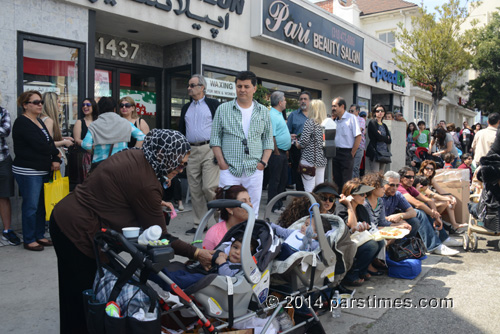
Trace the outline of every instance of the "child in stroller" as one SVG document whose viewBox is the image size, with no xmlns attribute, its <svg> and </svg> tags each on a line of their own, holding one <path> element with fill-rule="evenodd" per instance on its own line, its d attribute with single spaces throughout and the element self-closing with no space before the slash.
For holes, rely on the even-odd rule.
<svg viewBox="0 0 500 334">
<path fill-rule="evenodd" d="M 241 257 L 240 257 L 242 245 L 243 238 L 243 234 L 235 237 L 231 244 L 223 251 L 221 250 L 217 250 L 213 257 L 217 266 L 217 271 L 219 275 L 234 277 L 242 268 L 241 263 Z M 251 252 L 253 256 L 257 247 L 258 243 L 256 239 L 252 239 L 251 246 Z"/>
</svg>

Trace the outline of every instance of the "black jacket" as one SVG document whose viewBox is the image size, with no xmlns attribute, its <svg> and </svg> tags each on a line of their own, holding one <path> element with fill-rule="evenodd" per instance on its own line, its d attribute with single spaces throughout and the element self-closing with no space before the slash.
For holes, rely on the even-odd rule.
<svg viewBox="0 0 500 334">
<path fill-rule="evenodd" d="M 59 152 L 55 146 L 52 137 L 49 136 L 50 140 L 48 142 L 45 135 L 38 126 L 25 116 L 19 116 L 14 123 L 12 131 L 12 134 L 14 146 L 15 158 L 13 164 L 15 166 L 34 169 L 40 171 L 50 171 L 51 169 L 52 162 L 61 162 L 58 156 Z M 48 131 L 43 121 L 38 120 L 48 134 Z"/>
<path fill-rule="evenodd" d="M 376 150 L 376 146 L 377 142 L 384 142 L 391 145 L 392 141 L 389 129 L 385 123 L 382 123 L 385 128 L 387 135 L 383 137 L 378 131 L 378 124 L 376 119 L 372 119 L 368 124 L 368 136 L 370 140 L 369 144 L 366 150 L 366 156 L 373 160 L 375 157 Z"/>
<path fill-rule="evenodd" d="M 188 109 L 191 103 L 192 102 L 189 102 L 184 105 L 181 110 L 181 113 L 179 121 L 179 130 L 185 137 L 186 133 L 186 128 L 185 117 Z M 209 108 L 212 115 L 212 119 L 214 118 L 215 114 L 216 111 L 220 103 L 218 100 L 205 97 L 205 101 Z"/>
</svg>

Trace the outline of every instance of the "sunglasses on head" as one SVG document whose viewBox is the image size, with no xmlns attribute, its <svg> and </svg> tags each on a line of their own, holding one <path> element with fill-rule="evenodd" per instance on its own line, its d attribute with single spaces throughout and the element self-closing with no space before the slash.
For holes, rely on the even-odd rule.
<svg viewBox="0 0 500 334">
<path fill-rule="evenodd" d="M 39 105 L 43 105 L 44 103 L 44 101 L 42 100 L 33 100 L 35 101 L 31 101 L 27 102 L 28 104 Z"/>
<path fill-rule="evenodd" d="M 333 196 L 321 196 L 321 200 L 325 202 L 327 201 L 331 203 L 334 203 L 335 201 L 335 197 Z"/>
<path fill-rule="evenodd" d="M 243 139 L 242 142 L 242 143 L 244 146 L 244 150 L 245 154 L 249 155 L 249 149 L 247 145 L 247 139 Z"/>
<path fill-rule="evenodd" d="M 129 103 L 122 103 L 118 106 L 121 108 L 125 107 L 128 108 L 132 107 L 133 105 Z"/>
<path fill-rule="evenodd" d="M 189 84 L 188 85 L 189 88 L 193 88 L 197 86 L 202 86 L 202 84 L 191 84 L 193 83 Z"/>
<path fill-rule="evenodd" d="M 85 107 L 90 107 L 93 105 L 90 103 L 83 103 L 82 106 Z"/>
<path fill-rule="evenodd" d="M 187 160 L 186 162 L 180 163 L 181 164 L 177 166 L 176 169 L 177 170 L 183 170 L 188 164 Z"/>
</svg>

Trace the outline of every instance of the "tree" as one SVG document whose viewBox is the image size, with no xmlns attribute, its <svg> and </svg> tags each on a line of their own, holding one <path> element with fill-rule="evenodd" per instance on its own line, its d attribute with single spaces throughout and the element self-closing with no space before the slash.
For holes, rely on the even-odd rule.
<svg viewBox="0 0 500 334">
<path fill-rule="evenodd" d="M 480 29 L 475 29 L 472 32 L 472 52 L 473 56 L 472 63 L 472 68 L 478 72 L 477 78 L 473 80 L 469 81 L 470 96 L 469 97 L 469 106 L 477 108 L 486 114 L 500 111 L 500 21 L 500 16 L 498 12 L 494 12 L 488 25 Z"/>
<path fill-rule="evenodd" d="M 469 68 L 471 56 L 466 50 L 465 35 L 461 30 L 461 26 L 469 15 L 466 7 L 460 7 L 460 0 L 451 0 L 440 7 L 436 7 L 437 14 L 427 12 L 425 8 L 421 7 L 418 15 L 411 18 L 411 30 L 404 27 L 403 23 L 398 24 L 399 29 L 395 35 L 397 40 L 401 45 L 401 50 L 393 49 L 395 63 L 406 75 L 414 86 L 419 86 L 431 91 L 433 101 L 430 114 L 431 130 L 436 123 L 438 104 L 449 91 L 457 87 L 456 79 L 464 70 Z"/>
</svg>

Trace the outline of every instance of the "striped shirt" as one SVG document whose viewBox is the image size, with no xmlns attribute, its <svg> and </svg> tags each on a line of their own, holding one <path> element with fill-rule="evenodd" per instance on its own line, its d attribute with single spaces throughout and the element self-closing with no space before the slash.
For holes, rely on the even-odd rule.
<svg viewBox="0 0 500 334">
<path fill-rule="evenodd" d="M 371 222 L 375 223 L 378 226 L 382 227 L 391 225 L 391 223 L 386 220 L 386 217 L 384 203 L 382 199 L 383 198 L 378 198 L 376 207 L 373 209 L 371 205 L 368 200 L 369 199 L 365 199 L 364 207 L 366 208 L 370 217 Z"/>
<path fill-rule="evenodd" d="M 301 154 L 301 159 L 306 161 L 310 164 L 316 167 L 325 167 L 327 164 L 327 160 L 324 154 L 323 147 L 323 131 L 321 125 L 317 124 L 314 120 L 308 119 L 305 123 L 303 129 L 302 134 L 300 138 L 300 146 L 302 147 Z"/>
<path fill-rule="evenodd" d="M 110 155 L 109 152 L 112 144 L 105 144 L 95 145 L 93 155 L 93 163 L 101 161 L 106 159 L 110 156 L 118 152 L 128 148 L 128 142 L 120 142 L 114 144 Z M 90 151 L 93 146 L 93 139 L 90 131 L 88 131 L 83 141 L 81 146 L 86 150 Z M 138 141 L 143 141 L 145 136 L 140 130 L 131 123 L 130 123 L 132 131 L 131 135 Z"/>
<path fill-rule="evenodd" d="M 35 169 L 22 167 L 17 166 L 13 165 L 12 168 L 13 173 L 20 175 L 25 175 L 38 176 L 45 175 L 49 174 L 49 171 L 40 171 Z M 45 136 L 47 142 L 50 142 L 50 135 L 46 129 L 40 129 Z"/>
<path fill-rule="evenodd" d="M 229 167 L 229 171 L 236 177 L 241 177 L 244 173 L 248 176 L 252 175 L 256 170 L 258 162 L 262 159 L 263 150 L 274 150 L 272 126 L 268 109 L 256 101 L 252 101 L 254 106 L 251 117 L 249 131 L 246 139 L 242 122 L 242 111 L 237 107 L 236 99 L 222 104 L 218 107 L 213 121 L 211 134 L 210 147 L 221 147 L 224 158 Z M 243 145 L 244 140 L 247 140 L 247 145 Z M 247 146 L 248 154 L 244 153 Z"/>
<path fill-rule="evenodd" d="M 11 121 L 9 113 L 6 109 L 0 107 L 0 161 L 4 161 L 9 155 L 9 148 L 6 139 L 10 134 L 11 130 Z"/>
</svg>

